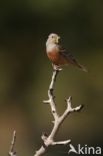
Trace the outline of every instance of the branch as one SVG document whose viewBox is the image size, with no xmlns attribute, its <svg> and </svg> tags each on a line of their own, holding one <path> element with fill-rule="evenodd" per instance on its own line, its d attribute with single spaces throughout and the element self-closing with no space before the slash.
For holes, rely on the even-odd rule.
<svg viewBox="0 0 103 156">
<path fill-rule="evenodd" d="M 55 97 L 54 94 L 53 90 L 54 92 L 54 87 L 56 80 L 58 74 L 60 70 L 54 70 L 53 73 L 51 81 L 49 88 L 48 93 L 49 100 L 42 101 L 45 103 L 49 103 L 51 108 L 51 112 L 55 120 L 59 117 L 56 109 L 55 100 L 54 101 Z"/>
<path fill-rule="evenodd" d="M 14 149 L 15 144 L 16 140 L 16 131 L 14 130 L 11 142 L 10 149 L 8 155 L 11 156 L 16 156 L 16 151 Z"/>
<path fill-rule="evenodd" d="M 73 112 L 77 112 L 81 110 L 83 107 L 84 106 L 80 105 L 74 108 L 72 108 L 72 97 L 70 97 L 67 99 L 66 100 L 67 106 L 63 114 L 60 117 L 57 111 L 55 100 L 54 91 L 54 87 L 58 73 L 62 70 L 61 69 L 55 68 L 53 72 L 53 73 L 50 85 L 48 91 L 48 100 L 43 101 L 44 103 L 48 103 L 50 106 L 52 115 L 54 119 L 53 124 L 54 124 L 50 134 L 48 136 L 45 132 L 41 137 L 41 138 L 43 142 L 43 143 L 39 150 L 38 149 L 34 155 L 35 156 L 40 156 L 46 153 L 48 149 L 49 146 L 61 145 L 65 145 L 69 144 L 70 148 L 69 152 L 68 150 L 68 155 L 71 152 L 75 152 L 76 154 L 76 151 L 74 147 L 71 143 L 71 140 L 70 139 L 62 141 L 55 141 L 55 138 L 57 133 L 60 128 L 60 127 L 65 119 L 69 114 Z M 8 155 L 11 156 L 17 156 L 16 154 L 16 150 L 15 152 L 14 148 L 16 140 L 16 131 L 14 130 L 11 142 L 10 149 Z"/>
<path fill-rule="evenodd" d="M 72 108 L 72 98 L 70 97 L 66 100 L 67 106 L 67 107 L 63 114 L 60 117 L 59 115 L 56 108 L 55 100 L 54 91 L 54 87 L 56 80 L 57 76 L 61 69 L 54 69 L 51 81 L 48 92 L 48 97 L 49 99 L 42 102 L 47 103 L 50 105 L 51 111 L 52 114 L 54 119 L 53 123 L 54 123 L 53 129 L 52 129 L 50 134 L 49 135 L 48 137 L 46 134 L 43 134 L 42 136 L 43 144 L 40 148 L 39 151 L 38 149 L 34 155 L 35 156 L 40 156 L 46 153 L 49 146 L 60 145 L 65 145 L 70 143 L 71 141 L 70 139 L 63 141 L 54 141 L 54 137 L 55 138 L 58 131 L 65 118 L 71 113 L 73 112 L 77 112 L 81 110 L 82 109 L 82 105 L 79 106 L 75 108 Z"/>
</svg>

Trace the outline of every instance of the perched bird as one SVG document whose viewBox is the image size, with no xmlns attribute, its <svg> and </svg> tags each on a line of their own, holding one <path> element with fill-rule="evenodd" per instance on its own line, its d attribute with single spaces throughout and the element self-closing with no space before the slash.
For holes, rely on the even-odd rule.
<svg viewBox="0 0 103 156">
<path fill-rule="evenodd" d="M 48 58 L 49 58 L 55 67 L 57 69 L 64 65 L 72 64 L 73 65 L 77 67 L 86 72 L 87 72 L 87 70 L 83 65 L 79 64 L 79 63 L 74 57 L 71 53 L 62 48 L 62 47 L 59 40 L 60 40 L 60 36 L 59 36 L 56 34 L 55 33 L 51 33 L 48 37 L 47 41 L 46 42 L 46 50 Z"/>
</svg>

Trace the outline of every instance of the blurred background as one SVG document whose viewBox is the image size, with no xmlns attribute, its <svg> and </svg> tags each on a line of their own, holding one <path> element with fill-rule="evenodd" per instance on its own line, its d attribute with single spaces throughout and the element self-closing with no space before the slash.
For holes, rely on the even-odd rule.
<svg viewBox="0 0 103 156">
<path fill-rule="evenodd" d="M 50 83 L 52 72 L 52 66 L 45 53 L 45 43 L 47 38 L 50 33 L 58 33 L 62 38 L 62 43 L 65 48 L 72 52 L 79 61 L 86 66 L 89 72 L 87 73 L 81 71 L 71 66 L 67 67 L 59 74 L 55 90 L 56 100 L 58 111 L 61 115 L 66 107 L 65 98 L 71 95 L 73 98 L 73 105 L 74 107 L 80 104 L 84 104 L 85 106 L 81 113 L 76 113 L 72 114 L 66 119 L 59 132 L 56 139 L 59 140 L 72 139 L 72 144 L 76 146 L 79 142 L 83 147 L 86 143 L 89 146 L 103 146 L 103 126 L 102 122 L 103 112 L 103 46 L 103 0 L 94 0 L 88 1 L 78 0 L 32 0 L 14 0 L 1 0 L 0 3 L 0 155 L 7 155 L 9 148 L 13 130 L 16 129 L 17 133 L 16 149 L 19 155 L 24 156 L 33 155 L 37 149 L 42 145 L 41 136 L 42 132 L 50 132 L 53 126 L 51 122 L 53 118 L 52 117 L 49 106 L 42 103 L 42 101 L 47 99 L 47 91 Z M 50 150 L 47 154 L 48 156 L 67 155 L 68 147 L 60 146 Z"/>
</svg>

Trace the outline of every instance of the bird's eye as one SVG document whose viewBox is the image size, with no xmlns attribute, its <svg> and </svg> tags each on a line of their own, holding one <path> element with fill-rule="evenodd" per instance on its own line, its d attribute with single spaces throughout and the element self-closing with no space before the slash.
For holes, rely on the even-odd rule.
<svg viewBox="0 0 103 156">
<path fill-rule="evenodd" d="M 51 37 L 54 38 L 54 36 Z"/>
</svg>

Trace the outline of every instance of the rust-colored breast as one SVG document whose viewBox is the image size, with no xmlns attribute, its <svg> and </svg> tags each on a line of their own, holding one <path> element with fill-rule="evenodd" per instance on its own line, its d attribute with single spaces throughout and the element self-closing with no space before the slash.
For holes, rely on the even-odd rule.
<svg viewBox="0 0 103 156">
<path fill-rule="evenodd" d="M 50 49 L 50 51 L 47 51 L 48 58 L 54 63 L 54 64 L 60 66 L 58 65 L 63 65 L 68 64 L 68 62 L 63 55 L 60 54 L 59 49 L 58 49 L 54 47 L 55 48 Z"/>
</svg>

